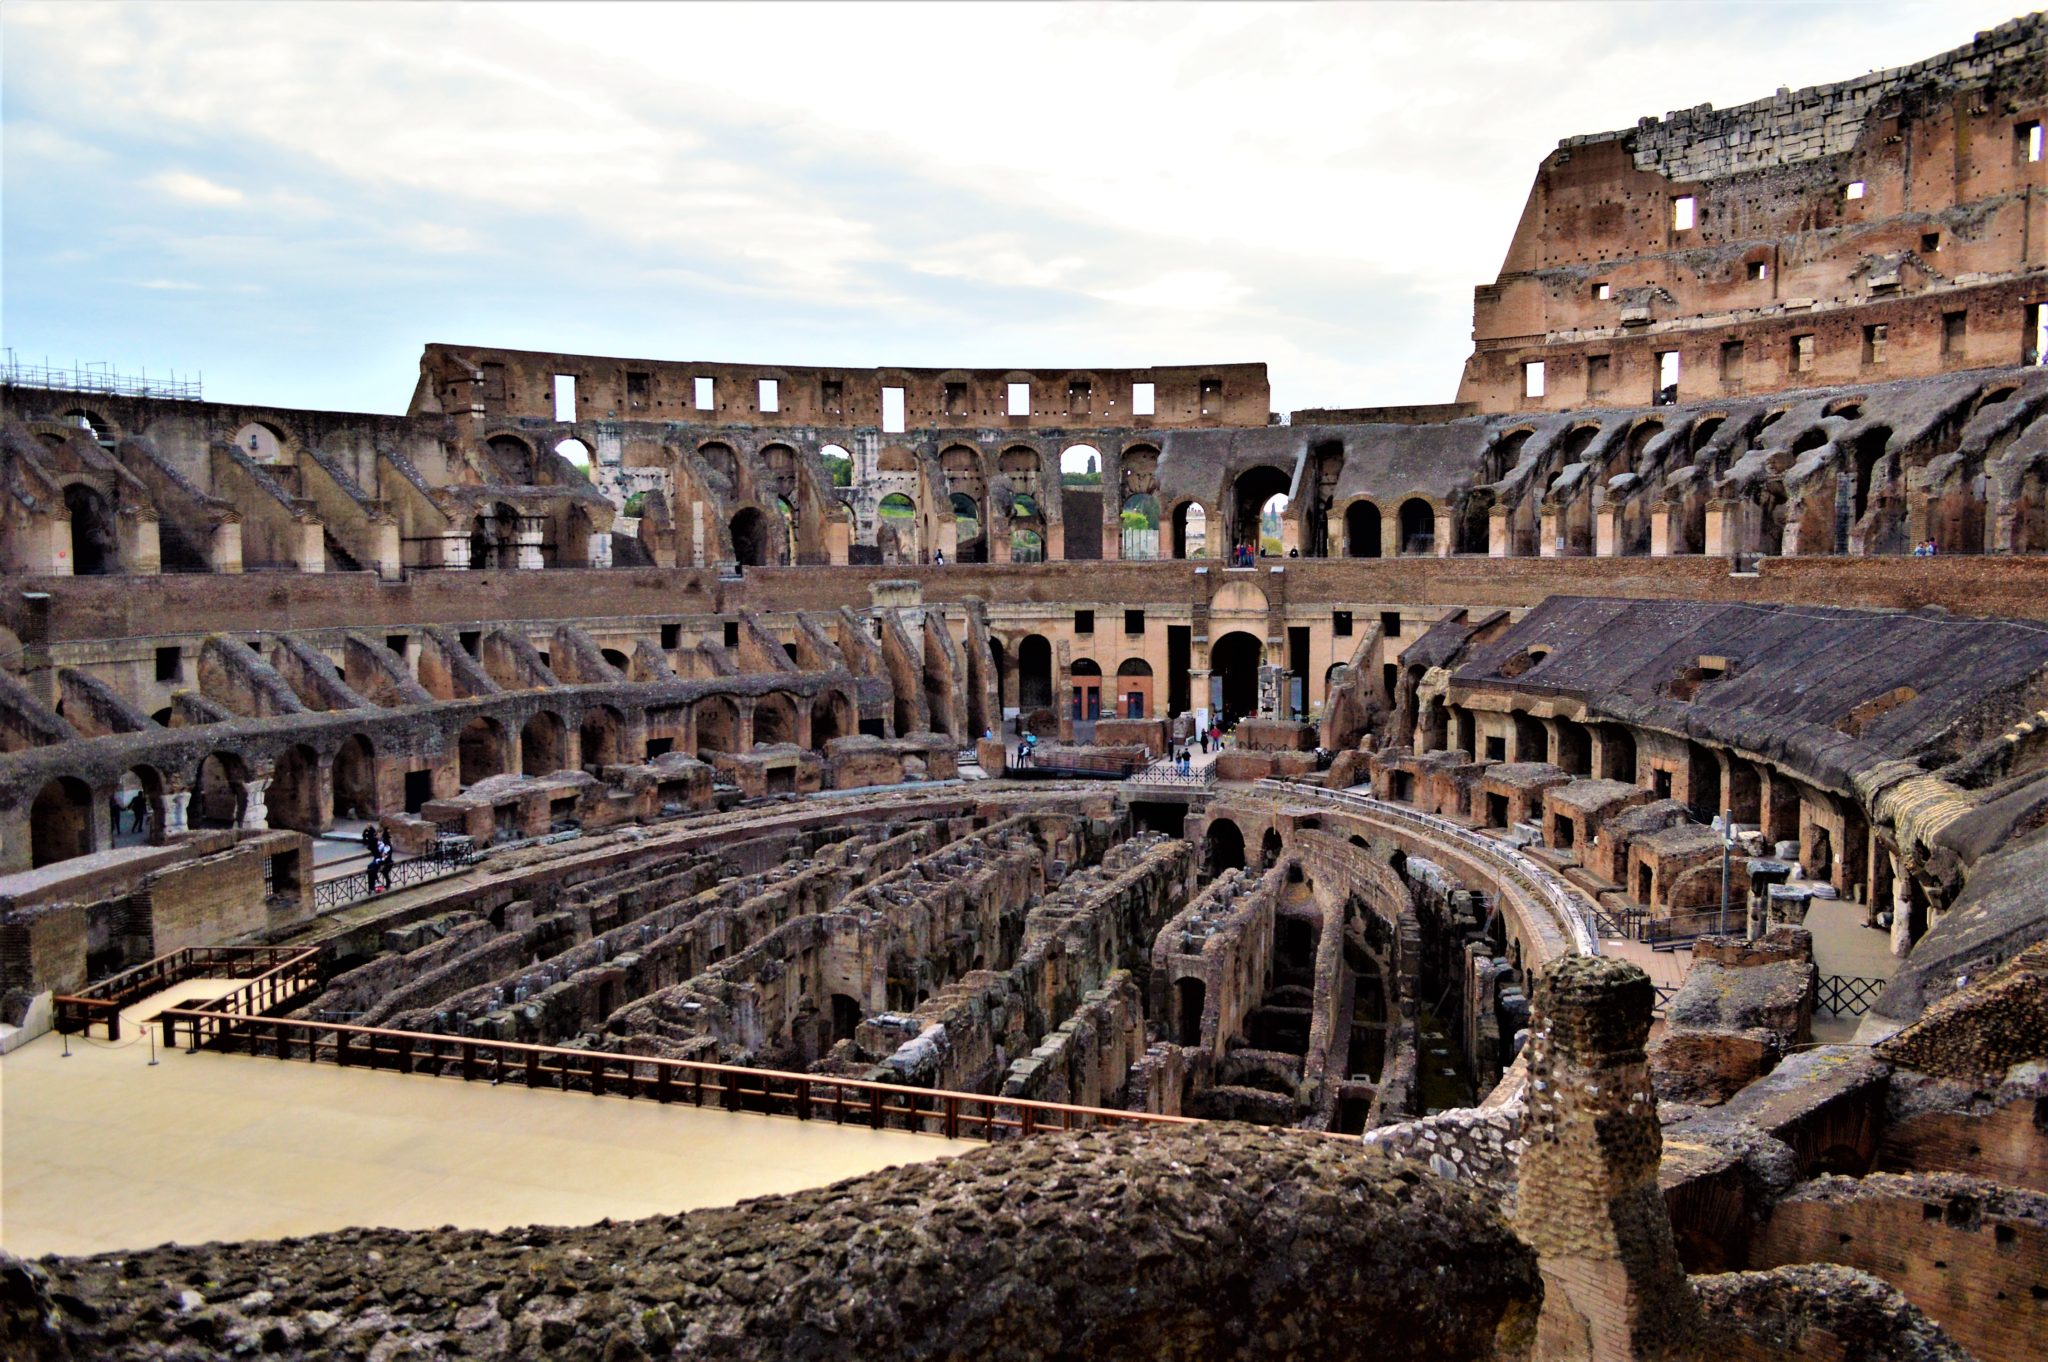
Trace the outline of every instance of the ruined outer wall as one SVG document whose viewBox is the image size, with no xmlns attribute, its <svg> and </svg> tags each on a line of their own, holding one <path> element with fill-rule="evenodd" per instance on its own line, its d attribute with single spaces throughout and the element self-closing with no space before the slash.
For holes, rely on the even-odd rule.
<svg viewBox="0 0 2048 1362">
<path fill-rule="evenodd" d="M 1270 396 L 1264 363 L 1089 370 L 845 368 L 637 359 L 429 344 L 421 358 L 421 379 L 410 413 L 482 414 L 495 419 L 555 419 L 555 377 L 576 378 L 576 420 L 711 421 L 732 425 L 881 427 L 883 387 L 902 387 L 908 427 L 1033 429 L 1095 424 L 1128 424 L 1138 427 L 1265 426 L 1270 416 Z M 1029 416 L 1009 415 L 1008 386 L 1026 382 L 1032 389 Z M 1132 384 L 1154 384 L 1154 413 L 1133 415 Z M 696 406 L 695 379 L 713 380 L 713 408 Z M 775 410 L 762 410 L 760 380 L 777 382 Z"/>
<path fill-rule="evenodd" d="M 2048 20 L 2030 15 L 1925 62 L 1718 111 L 1706 106 L 1642 120 L 1635 129 L 1568 138 L 1542 163 L 1498 280 L 1475 290 L 1474 347 L 1458 396 L 1489 411 L 1645 402 L 1659 387 L 1657 352 L 1680 352 L 1679 401 L 1802 387 L 1883 373 L 1894 377 L 2023 362 L 2025 306 L 2042 301 L 2040 272 L 2048 254 L 2048 163 L 2025 160 L 2027 124 L 2041 121 L 2048 88 Z M 1524 397 L 1522 363 L 1544 361 L 1545 393 Z M 1794 365 L 1792 336 L 1814 336 L 1812 364 Z M 1868 325 L 1886 327 L 1883 351 L 1874 358 L 1863 342 Z M 1679 227 L 1673 201 L 1690 197 L 1694 222 Z M 1967 313 L 1951 335 L 1943 313 Z"/>
</svg>

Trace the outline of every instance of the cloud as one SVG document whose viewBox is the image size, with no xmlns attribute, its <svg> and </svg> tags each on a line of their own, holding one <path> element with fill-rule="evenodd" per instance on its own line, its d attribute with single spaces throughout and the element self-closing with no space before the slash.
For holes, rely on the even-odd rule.
<svg viewBox="0 0 2048 1362">
<path fill-rule="evenodd" d="M 206 206 L 233 206 L 242 204 L 247 197 L 242 191 L 189 172 L 175 171 L 159 173 L 148 180 L 150 186 L 171 197 L 188 203 Z"/>
<path fill-rule="evenodd" d="M 39 266 L 5 276 L 10 330 L 124 325 L 202 353 L 210 371 L 278 364 L 299 346 L 292 382 L 318 385 L 338 369 L 320 349 L 354 345 L 383 357 L 462 327 L 474 340 L 605 353 L 916 366 L 1120 365 L 1266 358 L 1278 407 L 1448 400 L 1469 347 L 1471 289 L 1497 274 L 1539 161 L 1565 135 L 1631 126 L 1639 115 L 1710 101 L 1728 105 L 1931 55 L 2010 15 L 2002 0 L 1856 6 L 991 4 L 937 10 L 925 5 L 47 4 L 17 0 L 4 9 L 9 251 Z M 174 318 L 76 303 L 122 279 L 265 291 L 274 309 L 194 308 Z M 369 339 L 336 335 L 340 324 L 379 328 Z M 341 402 L 315 385 L 303 401 Z"/>
</svg>

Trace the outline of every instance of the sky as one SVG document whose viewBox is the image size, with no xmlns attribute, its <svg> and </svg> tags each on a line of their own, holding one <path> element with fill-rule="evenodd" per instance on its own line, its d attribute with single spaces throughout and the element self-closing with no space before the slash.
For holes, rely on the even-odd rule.
<svg viewBox="0 0 2048 1362">
<path fill-rule="evenodd" d="M 1724 107 L 1935 55 L 2023 11 L 1976 0 L 1884 4 L 797 4 L 8 3 L 0 8 L 0 338 L 25 363 L 109 362 L 120 372 L 202 374 L 208 399 L 342 410 L 402 412 L 428 341 L 664 359 L 852 366 L 1074 368 L 1266 361 L 1276 410 L 1451 401 L 1470 342 L 1471 288 L 1495 278 L 1539 162 L 1561 139 L 1708 102 Z"/>
</svg>

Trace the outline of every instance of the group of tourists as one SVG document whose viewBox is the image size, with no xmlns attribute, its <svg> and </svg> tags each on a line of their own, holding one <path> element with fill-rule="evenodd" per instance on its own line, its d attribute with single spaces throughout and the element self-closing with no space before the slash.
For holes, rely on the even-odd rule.
<svg viewBox="0 0 2048 1362">
<path fill-rule="evenodd" d="M 1921 557 L 1927 557 L 1938 556 L 1938 548 L 1935 540 L 1931 538 L 1916 544 L 1912 556 Z"/>
</svg>

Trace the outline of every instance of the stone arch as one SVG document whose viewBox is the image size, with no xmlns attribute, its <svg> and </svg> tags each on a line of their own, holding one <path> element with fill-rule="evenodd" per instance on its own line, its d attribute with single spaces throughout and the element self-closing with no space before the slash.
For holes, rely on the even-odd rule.
<svg viewBox="0 0 2048 1362">
<path fill-rule="evenodd" d="M 851 735 L 855 729 L 852 707 L 843 692 L 835 690 L 826 690 L 819 693 L 811 702 L 811 747 L 822 752 L 829 742 L 837 738 Z"/>
<path fill-rule="evenodd" d="M 1256 553 L 1259 546 L 1264 509 L 1277 498 L 1283 499 L 1279 514 L 1283 522 L 1281 536 L 1284 543 L 1285 500 L 1292 487 L 1292 476 L 1274 465 L 1257 465 L 1240 473 L 1232 482 L 1232 517 L 1227 527 L 1232 548 L 1250 543 Z"/>
<path fill-rule="evenodd" d="M 593 774 L 605 766 L 616 765 L 628 759 L 624 748 L 625 718 L 616 708 L 601 704 L 585 708 L 579 723 L 579 758 L 582 769 Z"/>
<path fill-rule="evenodd" d="M 119 428 L 98 410 L 82 407 L 72 407 L 61 413 L 60 418 L 63 424 L 85 430 L 96 443 L 110 448 L 119 440 Z"/>
<path fill-rule="evenodd" d="M 743 567 L 763 567 L 773 565 L 775 536 L 766 512 L 755 506 L 744 506 L 734 514 L 729 524 L 730 535 L 735 561 Z"/>
<path fill-rule="evenodd" d="M 1200 501 L 1188 500 L 1177 504 L 1173 509 L 1171 517 L 1171 553 L 1174 560 L 1209 556 L 1208 534 L 1209 512 Z"/>
<path fill-rule="evenodd" d="M 983 526 L 981 506 L 975 497 L 964 491 L 955 490 L 948 493 L 947 497 L 955 527 L 955 561 L 963 563 L 979 563 L 987 561 L 987 541 Z"/>
<path fill-rule="evenodd" d="M 1115 702 L 1117 714 L 1124 718 L 1147 718 L 1153 714 L 1153 670 L 1149 662 L 1141 658 L 1128 658 L 1119 665 L 1116 676 Z"/>
<path fill-rule="evenodd" d="M 739 721 L 737 709 L 732 700 L 726 696 L 713 695 L 700 698 L 693 707 L 692 714 L 696 737 L 696 753 L 700 758 L 707 753 L 734 753 L 738 751 Z"/>
<path fill-rule="evenodd" d="M 161 772 L 152 765 L 140 764 L 123 773 L 117 785 L 116 805 L 126 813 L 126 823 L 117 822 L 112 829 L 115 845 L 161 844 L 165 837 L 166 813 L 164 802 L 165 786 Z M 126 843 L 121 840 L 123 836 L 130 838 Z"/>
<path fill-rule="evenodd" d="M 1362 497 L 1353 501 L 1345 508 L 1345 556 L 1356 558 L 1377 558 L 1382 556 L 1382 516 L 1379 506 L 1369 498 Z"/>
<path fill-rule="evenodd" d="M 319 815 L 319 755 L 305 743 L 294 743 L 278 754 L 270 766 L 270 789 L 264 792 L 264 807 L 269 810 L 271 827 L 290 827 L 295 832 L 314 834 L 324 827 L 324 820 Z M 333 810 L 340 814 L 340 803 L 336 803 Z"/>
<path fill-rule="evenodd" d="M 459 785 L 466 788 L 488 778 L 504 773 L 506 767 L 504 727 L 495 719 L 486 715 L 477 715 L 469 719 L 460 730 L 457 739 Z"/>
<path fill-rule="evenodd" d="M 73 776 L 60 776 L 47 781 L 36 794 L 30 807 L 31 868 L 90 854 L 93 850 L 92 793 L 83 781 Z"/>
<path fill-rule="evenodd" d="M 1019 708 L 1026 715 L 1035 710 L 1052 708 L 1054 702 L 1053 679 L 1053 651 L 1050 641 L 1043 636 L 1035 633 L 1026 636 L 1018 646 L 1017 661 L 1019 680 Z"/>
<path fill-rule="evenodd" d="M 1120 558 L 1130 561 L 1149 561 L 1159 558 L 1160 508 L 1158 498 L 1150 492 L 1138 492 L 1126 497 L 1119 506 Z"/>
<path fill-rule="evenodd" d="M 796 708 L 791 696 L 778 692 L 770 692 L 757 698 L 754 705 L 754 739 L 757 744 L 784 744 L 797 742 Z"/>
<path fill-rule="evenodd" d="M 471 534 L 470 566 L 474 569 L 510 569 L 519 567 L 518 542 L 522 519 L 518 510 L 508 503 L 499 502 L 476 515 Z"/>
<path fill-rule="evenodd" d="M 1397 540 L 1398 552 L 1405 556 L 1425 556 L 1435 553 L 1435 508 L 1428 499 L 1412 495 L 1401 503 L 1397 514 L 1398 536 Z"/>
<path fill-rule="evenodd" d="M 1226 633 L 1212 642 L 1210 649 L 1210 672 L 1219 682 L 1221 706 L 1220 722 L 1226 727 L 1235 720 L 1255 714 L 1258 706 L 1259 671 L 1263 663 L 1263 641 L 1247 631 L 1237 630 Z"/>
<path fill-rule="evenodd" d="M 373 818 L 382 810 L 378 789 L 374 746 L 366 735 L 354 734 L 345 740 L 337 750 L 333 759 L 331 775 L 332 809 L 336 817 Z"/>
<path fill-rule="evenodd" d="M 1276 864 L 1284 849 L 1282 838 L 1277 828 L 1268 827 L 1261 840 L 1261 868 L 1270 869 Z"/>
<path fill-rule="evenodd" d="M 488 436 L 484 443 L 485 452 L 504 481 L 516 486 L 526 486 L 535 484 L 537 457 L 533 446 L 523 438 L 507 431 Z"/>
<path fill-rule="evenodd" d="M 1070 681 L 1073 717 L 1078 720 L 1094 720 L 1102 717 L 1101 691 L 1102 687 L 1102 674 L 1100 665 L 1091 658 L 1078 658 L 1073 661 L 1070 668 Z"/>
<path fill-rule="evenodd" d="M 261 464 L 282 464 L 291 463 L 292 439 L 279 425 L 267 420 L 254 420 L 244 424 L 234 434 L 232 442 L 239 451 L 252 461 Z"/>
<path fill-rule="evenodd" d="M 1226 817 L 1210 820 L 1204 835 L 1205 857 L 1209 873 L 1213 876 L 1231 869 L 1244 869 L 1246 865 L 1244 833 L 1238 824 Z"/>
<path fill-rule="evenodd" d="M 115 514 L 107 496 L 88 482 L 74 481 L 65 485 L 63 494 L 69 520 L 71 569 L 73 575 L 99 575 L 118 572 L 120 567 L 119 537 Z"/>
<path fill-rule="evenodd" d="M 239 825 L 246 807 L 249 772 L 247 765 L 237 753 L 220 749 L 203 758 L 195 775 L 189 822 L 194 826 L 231 827 Z"/>
<path fill-rule="evenodd" d="M 537 777 L 549 775 L 566 768 L 565 734 L 566 727 L 562 719 L 551 710 L 541 709 L 532 714 L 522 726 L 520 736 L 520 771 L 524 776 Z"/>
</svg>

